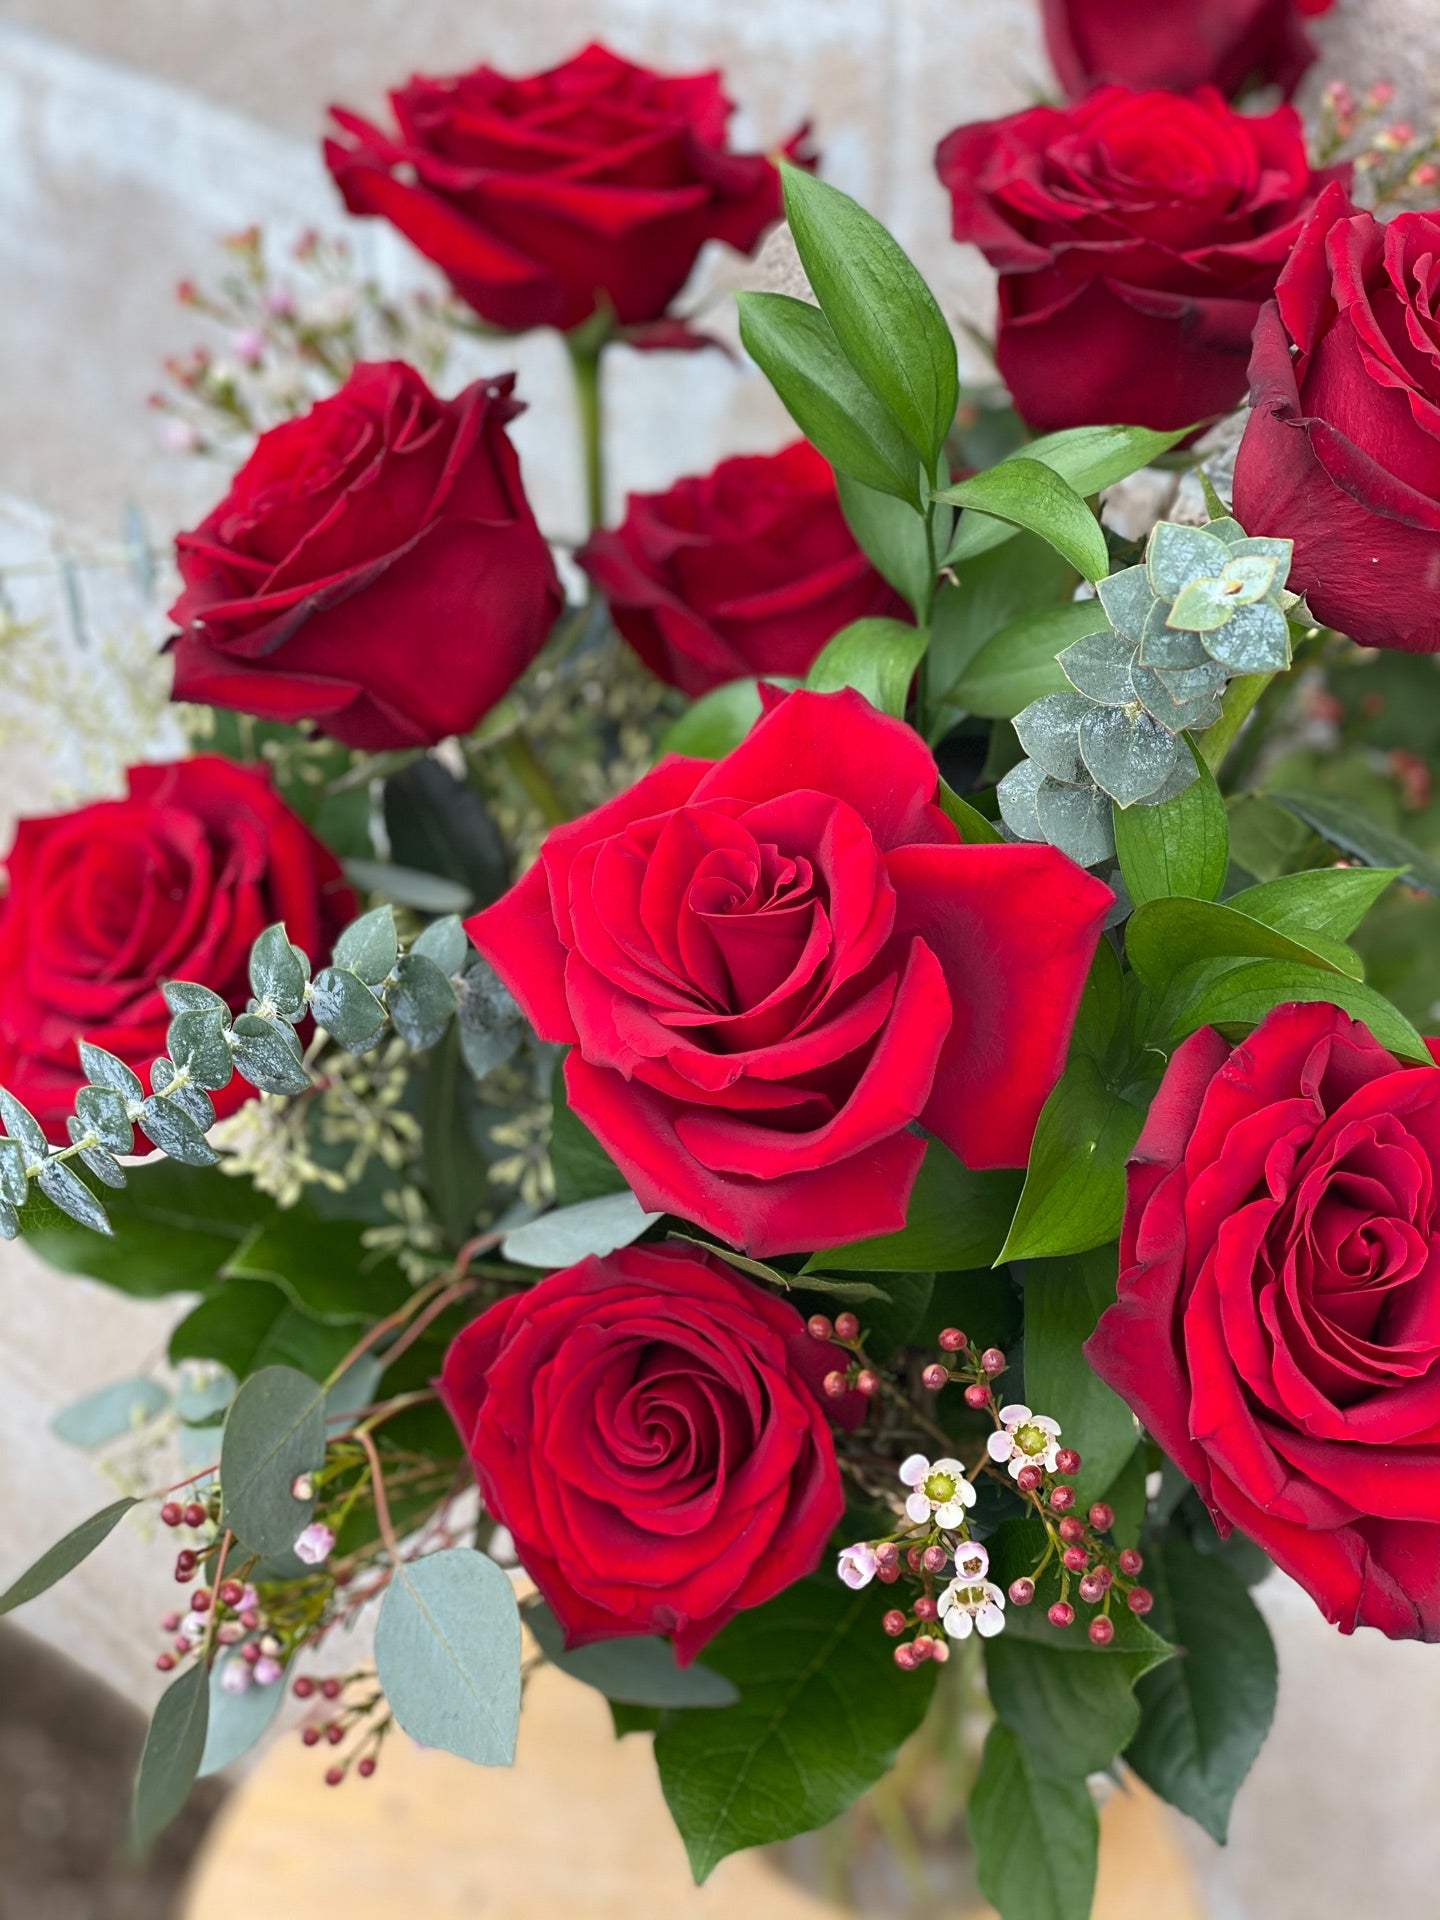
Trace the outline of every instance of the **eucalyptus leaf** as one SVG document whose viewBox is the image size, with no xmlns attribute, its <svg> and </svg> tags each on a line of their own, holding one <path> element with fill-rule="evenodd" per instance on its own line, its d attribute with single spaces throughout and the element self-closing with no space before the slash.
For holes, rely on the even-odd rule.
<svg viewBox="0 0 1440 1920">
<path fill-rule="evenodd" d="M 143 1098 L 144 1088 L 139 1078 L 129 1066 L 114 1055 L 88 1041 L 81 1040 L 78 1047 L 82 1068 L 91 1084 L 113 1088 L 129 1101 L 136 1102 Z M 167 1000 L 180 987 L 181 983 L 171 983 L 166 989 Z"/>
<path fill-rule="evenodd" d="M 1137 565 L 1108 576 L 1097 583 L 1097 595 L 1110 625 L 1117 634 L 1137 644 L 1144 633 L 1147 621 L 1157 603 L 1146 566 Z"/>
<path fill-rule="evenodd" d="M 126 1176 L 119 1163 L 107 1149 L 96 1144 L 80 1145 L 91 1137 L 83 1122 L 73 1114 L 67 1118 L 66 1127 L 70 1143 L 78 1148 L 78 1160 L 107 1186 L 117 1190 L 127 1185 Z"/>
<path fill-rule="evenodd" d="M 434 963 L 447 978 L 460 974 L 473 951 L 462 920 L 452 913 L 435 920 L 425 927 L 412 943 L 410 952 Z"/>
<path fill-rule="evenodd" d="M 134 1129 L 128 1117 L 125 1098 L 113 1089 L 88 1087 L 80 1088 L 75 1097 L 75 1114 L 87 1130 L 94 1133 L 101 1144 L 114 1154 L 130 1154 L 134 1148 Z M 7 1188 L 2 1170 L 0 1170 L 0 1191 L 17 1204 L 23 1204 L 23 1186 L 19 1194 Z"/>
<path fill-rule="evenodd" d="M 513 1590 L 506 1574 L 488 1555 L 458 1547 L 397 1564 L 383 1601 L 374 1641 L 378 1679 L 398 1723 L 413 1739 L 482 1765 L 507 1765 L 513 1762 L 520 1703 L 520 1620 Z"/>
<path fill-rule="evenodd" d="M 203 1089 L 187 1081 L 181 1082 L 173 1062 L 165 1056 L 158 1056 L 151 1066 L 150 1073 L 151 1088 L 156 1095 L 173 1101 L 203 1134 L 208 1131 L 216 1119 L 213 1103 Z"/>
<path fill-rule="evenodd" d="M 131 1821 L 132 1837 L 137 1851 L 143 1855 L 183 1808 L 199 1771 L 207 1740 L 209 1700 L 208 1674 L 203 1662 L 196 1662 L 181 1673 L 160 1698 L 145 1743 L 134 1788 Z"/>
<path fill-rule="evenodd" d="M 265 1558 L 288 1553 L 314 1513 L 315 1496 L 298 1497 L 293 1490 L 296 1481 L 319 1471 L 325 1456 L 324 1389 L 293 1367 L 275 1366 L 253 1374 L 240 1386 L 227 1416 L 221 1446 L 222 1524 L 233 1531 L 242 1547 Z"/>
<path fill-rule="evenodd" d="M 376 986 L 384 982 L 393 969 L 398 951 L 394 914 L 389 906 L 382 906 L 364 914 L 347 926 L 336 940 L 332 956 L 332 967 L 355 975 L 368 986 Z"/>
<path fill-rule="evenodd" d="M 231 1691 L 222 1684 L 227 1660 L 239 1660 L 238 1653 L 222 1654 L 210 1672 L 206 1738 L 196 1777 L 205 1778 L 219 1772 L 249 1751 L 264 1737 L 284 1700 L 287 1688 L 283 1679 L 262 1686 L 251 1681 L 242 1691 Z"/>
<path fill-rule="evenodd" d="M 1082 602 L 1079 607 L 1086 617 L 1086 632 L 1058 655 L 1058 665 L 1072 688 L 1089 699 L 1104 705 L 1118 706 L 1134 700 L 1136 691 L 1130 673 L 1136 656 L 1136 643 L 1108 628 L 1101 632 L 1093 631 L 1094 607 Z"/>
<path fill-rule="evenodd" d="M 227 1086 L 234 1070 L 225 1037 L 230 1024 L 228 1012 L 217 1009 L 210 1010 L 181 1012 L 171 1019 L 166 1036 L 168 1055 L 174 1064 L 185 1069 L 194 1083 L 207 1090 L 218 1090 Z"/>
<path fill-rule="evenodd" d="M 188 1166 L 202 1167 L 214 1165 L 220 1156 L 209 1144 L 189 1114 L 175 1100 L 153 1094 L 142 1103 L 140 1123 L 149 1139 L 168 1156 Z"/>
<path fill-rule="evenodd" d="M 31 1164 L 44 1161 L 49 1152 L 49 1143 L 43 1129 L 26 1107 L 14 1096 L 0 1087 L 0 1120 L 10 1138 L 18 1143 Z"/>
<path fill-rule="evenodd" d="M 1224 542 L 1202 528 L 1162 521 L 1152 530 L 1146 553 L 1146 564 L 1154 595 L 1171 603 L 1193 580 L 1220 577 L 1229 562 L 1230 551 Z"/>
<path fill-rule="evenodd" d="M 1084 765 L 1097 784 L 1122 809 L 1137 804 L 1160 789 L 1176 767 L 1178 750 L 1175 735 L 1136 708 L 1110 708 L 1093 706 L 1080 722 L 1079 749 Z"/>
<path fill-rule="evenodd" d="M 297 1018 L 304 1012 L 305 988 L 310 976 L 309 956 L 290 942 L 283 923 L 267 927 L 253 942 L 249 960 L 249 980 L 255 999 L 270 1002 L 282 1017 Z"/>
<path fill-rule="evenodd" d="M 227 1015 L 230 1010 L 224 998 L 213 990 L 198 983 L 180 980 L 163 982 L 162 993 L 171 1015 L 189 1011 L 199 1012 L 218 1011 Z M 113 1085 L 122 1091 L 127 1091 L 118 1078 L 104 1080 L 103 1084 Z M 92 1072 L 87 1064 L 86 1070 L 92 1080 L 99 1081 L 101 1076 Z M 86 1043 L 81 1042 L 82 1060 Z M 102 1050 L 92 1049 L 96 1054 Z M 137 1092 L 130 1097 L 139 1097 Z"/>
<path fill-rule="evenodd" d="M 170 1393 L 157 1381 L 145 1376 L 134 1376 L 109 1383 L 62 1408 L 51 1420 L 52 1431 L 66 1444 L 91 1450 L 139 1429 L 162 1414 L 170 1404 Z"/>
<path fill-rule="evenodd" d="M 1224 625 L 1206 636 L 1205 644 L 1212 657 L 1227 667 L 1233 675 L 1248 675 L 1284 671 L 1291 663 L 1289 625 L 1282 611 L 1271 602 L 1261 602 L 1253 606 L 1240 607 Z"/>
<path fill-rule="evenodd" d="M 344 1048 L 353 1054 L 363 1054 L 376 1044 L 384 1032 L 387 1023 L 384 1005 L 355 972 L 332 966 L 321 971 L 313 983 L 310 1005 L 316 1021 Z"/>
<path fill-rule="evenodd" d="M 55 1159 L 47 1159 L 36 1176 L 36 1185 L 45 1196 L 71 1218 L 97 1233 L 110 1235 L 113 1230 L 104 1208 L 89 1189 L 68 1166 Z"/>
<path fill-rule="evenodd" d="M 566 1267 L 590 1255 L 603 1256 L 629 1245 L 663 1217 L 660 1213 L 646 1212 L 629 1189 L 557 1208 L 508 1233 L 501 1245 L 501 1257 L 521 1265 L 551 1268 Z"/>
<path fill-rule="evenodd" d="M 293 1096 L 308 1091 L 312 1083 L 310 1074 L 296 1057 L 293 1029 L 287 1024 L 253 1014 L 243 1014 L 233 1022 L 231 1047 L 236 1067 L 245 1080 L 262 1091 Z"/>
<path fill-rule="evenodd" d="M 1094 785 L 1078 786 L 1046 777 L 1036 791 L 1036 811 L 1044 839 L 1064 852 L 1079 865 L 1090 867 L 1109 859 L 1115 854 L 1109 798 Z"/>
<path fill-rule="evenodd" d="M 139 1503 L 133 1497 L 125 1496 L 112 1503 L 74 1528 L 44 1553 L 0 1595 L 0 1616 L 4 1616 L 47 1590 L 85 1560 L 113 1531 L 125 1514 Z"/>
<path fill-rule="evenodd" d="M 458 1004 L 456 992 L 447 973 L 424 955 L 413 951 L 397 960 L 392 984 L 386 989 L 386 1004 L 397 1032 L 410 1048 L 419 1052 L 433 1045 L 443 1034 L 457 1012 Z"/>
<path fill-rule="evenodd" d="M 1047 777 L 1036 763 L 1027 759 L 1021 761 L 1002 777 L 995 791 L 1002 821 L 1018 838 L 1031 842 L 1043 842 L 1046 835 L 1038 816 L 1037 803 L 1040 786 L 1047 782 Z"/>
<path fill-rule="evenodd" d="M 1071 785 L 1087 777 L 1080 753 L 1079 727 L 1089 716 L 1106 712 L 1078 693 L 1067 690 L 1051 694 L 1033 703 L 1017 716 L 1014 723 L 1016 735 L 1028 756 L 1046 775 L 1059 782 Z"/>
</svg>

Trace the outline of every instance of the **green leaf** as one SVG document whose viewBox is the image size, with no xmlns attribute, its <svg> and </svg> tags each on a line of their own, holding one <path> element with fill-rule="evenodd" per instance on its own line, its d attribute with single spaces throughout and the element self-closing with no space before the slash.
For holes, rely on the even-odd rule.
<svg viewBox="0 0 1440 1920">
<path fill-rule="evenodd" d="M 1005 1920 L 1090 1920 L 1098 1853 L 1098 1822 L 1093 1801 L 1083 1779 L 1042 1774 L 1018 1737 L 999 1721 L 988 1733 L 967 1814 L 981 1890 Z"/>
<path fill-rule="evenodd" d="M 1103 531 L 1084 499 L 1054 468 L 1033 457 L 1033 448 L 1025 453 L 937 493 L 937 498 L 988 515 L 1041 536 L 1092 583 L 1104 578 L 1109 570 L 1109 555 Z"/>
<path fill-rule="evenodd" d="M 1177 1643 L 1180 1656 L 1138 1682 L 1141 1724 L 1125 1753 L 1130 1765 L 1156 1793 L 1196 1820 L 1218 1843 L 1226 1842 L 1230 1808 L 1268 1732 L 1276 1704 L 1277 1672 L 1275 1651 L 1266 1622 L 1238 1577 L 1222 1562 L 1170 1534 L 1148 1546 L 1145 1579 L 1157 1598 L 1153 1618 L 1161 1631 Z"/>
<path fill-rule="evenodd" d="M 310 957 L 289 941 L 284 924 L 278 923 L 264 929 L 252 945 L 249 961 L 249 981 L 256 1000 L 268 1000 L 283 1017 L 299 1018 L 305 1008 L 304 989 L 310 978 Z M 172 1041 L 170 1049 L 173 1056 L 175 1051 Z"/>
<path fill-rule="evenodd" d="M 325 1460 L 324 1391 L 315 1381 L 291 1367 L 268 1367 L 242 1383 L 225 1421 L 220 1458 L 223 1495 L 222 1525 L 231 1529 L 242 1546 L 266 1559 L 288 1553 L 314 1513 L 315 1497 L 299 1498 L 291 1490 L 298 1477 L 317 1473 Z"/>
<path fill-rule="evenodd" d="M 1224 803 L 1210 769 L 1196 756 L 1198 776 L 1182 793 L 1156 806 L 1115 809 L 1113 829 L 1124 882 L 1136 908 L 1161 897 L 1186 896 L 1213 902 L 1225 881 L 1229 858 L 1229 837 Z"/>
<path fill-rule="evenodd" d="M 224 1769 L 253 1748 L 265 1735 L 286 1695 L 286 1685 L 282 1679 L 265 1686 L 250 1683 L 242 1692 L 231 1692 L 220 1683 L 228 1660 L 239 1659 L 238 1653 L 221 1654 L 210 1671 L 208 1717 L 205 1743 L 197 1777 L 206 1778 Z"/>
<path fill-rule="evenodd" d="M 468 1113 L 476 1098 L 472 1080 L 462 1061 L 460 1029 L 452 1026 L 429 1054 L 424 1079 L 421 1116 L 424 1141 L 424 1178 L 433 1211 L 451 1242 L 459 1246 L 471 1235 L 477 1213 L 489 1190 L 486 1166 L 471 1136 Z"/>
<path fill-rule="evenodd" d="M 221 1273 L 224 1279 L 263 1280 L 279 1287 L 293 1305 L 312 1317 L 332 1325 L 352 1327 L 391 1313 L 409 1297 L 410 1286 L 395 1260 L 378 1256 L 363 1244 L 364 1229 L 360 1222 L 327 1218 L 303 1202 L 292 1208 L 277 1209 L 257 1225 L 226 1261 Z"/>
<path fill-rule="evenodd" d="M 396 1565 L 383 1602 L 374 1640 L 378 1677 L 397 1722 L 413 1739 L 482 1765 L 508 1765 L 513 1761 L 520 1703 L 520 1618 L 510 1580 L 494 1561 L 473 1549 L 457 1547 Z"/>
<path fill-rule="evenodd" d="M 206 1744 L 209 1706 L 209 1679 L 204 1663 L 198 1661 L 183 1672 L 160 1698 L 145 1743 L 134 1788 L 131 1823 L 134 1846 L 142 1856 L 182 1809 L 200 1769 Z"/>
<path fill-rule="evenodd" d="M 422 755 L 386 779 L 384 787 L 384 814 L 391 858 L 401 867 L 424 875 L 439 876 L 465 890 L 472 903 L 483 908 L 503 895 L 511 880 L 511 860 L 505 842 L 478 792 L 431 755 Z"/>
<path fill-rule="evenodd" d="M 137 1101 L 143 1098 L 144 1090 L 141 1081 L 129 1066 L 112 1054 L 92 1043 L 82 1040 L 78 1046 L 82 1067 L 88 1081 L 95 1085 L 112 1088 L 130 1101 Z M 167 1001 L 182 983 L 170 983 L 166 989 Z"/>
<path fill-rule="evenodd" d="M 1145 1115 L 1087 1054 L 1075 1053 L 1042 1109 L 1034 1137 L 1023 1192 L 998 1261 L 1082 1253 L 1115 1239 L 1123 1212 L 1125 1188 L 1124 1163 L 1138 1136 Z"/>
<path fill-rule="evenodd" d="M 893 237 L 854 200 L 809 172 L 784 162 L 780 163 L 786 213 L 794 243 L 812 289 L 847 360 L 900 426 L 930 468 L 934 466 L 955 417 L 960 393 L 955 343 L 934 295 Z"/>
<path fill-rule="evenodd" d="M 462 921 L 457 915 L 448 915 L 429 923 L 414 940 L 411 952 L 432 961 L 447 978 L 460 974 L 471 956 L 472 949 Z"/>
<path fill-rule="evenodd" d="M 840 630 L 825 646 L 810 667 L 804 684 L 810 689 L 825 692 L 853 686 L 879 711 L 903 718 L 912 679 L 929 641 L 928 631 L 894 619 L 867 616 Z"/>
<path fill-rule="evenodd" d="M 321 971 L 314 981 L 310 1005 L 316 1021 L 344 1048 L 352 1054 L 362 1054 L 378 1042 L 387 1024 L 384 1005 L 355 972 L 331 967 Z"/>
<path fill-rule="evenodd" d="M 737 295 L 741 340 L 748 354 L 764 372 L 801 431 L 833 465 L 869 487 L 906 501 L 918 514 L 921 509 L 921 465 L 909 441 L 846 358 L 825 315 L 807 302 L 774 293 L 742 292 Z"/>
<path fill-rule="evenodd" d="M 422 1051 L 432 1046 L 441 1038 L 457 1011 L 458 999 L 449 977 L 435 962 L 413 951 L 396 961 L 394 982 L 386 990 L 386 1003 L 397 1032 L 411 1050 Z"/>
<path fill-rule="evenodd" d="M 1427 1065 L 1434 1064 L 1430 1053 L 1412 1024 L 1375 990 L 1342 974 L 1321 972 L 1316 966 L 1277 960 L 1256 960 L 1200 964 L 1178 975 L 1166 1000 L 1172 1014 L 1171 1037 L 1178 1040 L 1203 1025 L 1254 1027 L 1275 1007 L 1289 1001 L 1329 1002 L 1366 1024 L 1380 1044 L 1403 1058 Z"/>
<path fill-rule="evenodd" d="M 358 889 L 395 905 L 411 908 L 422 914 L 456 915 L 470 911 L 476 904 L 474 896 L 466 886 L 443 876 L 395 863 L 361 858 L 348 858 L 343 863 L 346 878 Z"/>
<path fill-rule="evenodd" d="M 1075 577 L 1073 569 L 1044 541 L 1032 535 L 1018 533 L 1009 543 L 960 564 L 935 595 L 930 621 L 932 638 L 927 667 L 930 701 L 933 712 L 931 742 L 943 737 L 963 715 L 964 709 L 953 687 L 989 640 L 1028 615 L 1046 611 L 1070 599 Z"/>
<path fill-rule="evenodd" d="M 523 1265 L 545 1268 L 565 1268 L 591 1255 L 604 1256 L 633 1243 L 662 1217 L 660 1212 L 646 1212 L 629 1189 L 552 1210 L 508 1233 L 501 1245 L 502 1258 Z"/>
<path fill-rule="evenodd" d="M 316 1320 L 292 1304 L 283 1290 L 272 1282 L 232 1279 L 185 1317 L 173 1331 L 167 1352 L 173 1364 L 188 1359 L 209 1359 L 222 1363 L 239 1379 L 276 1365 L 294 1367 L 316 1381 L 324 1381 L 354 1343 L 354 1324 L 332 1325 Z"/>
<path fill-rule="evenodd" d="M 947 699 L 962 710 L 987 718 L 1011 718 L 1032 702 L 1067 688 L 1067 682 L 1055 656 L 1078 639 L 1093 632 L 1098 615 L 1095 602 L 1077 602 L 1033 613 L 1000 630 L 985 644 L 951 688 Z"/>
<path fill-rule="evenodd" d="M 80 1448 L 96 1448 L 147 1425 L 170 1405 L 170 1393 L 158 1382 L 145 1376 L 134 1376 L 109 1383 L 62 1408 L 51 1420 L 52 1431 L 66 1444 Z"/>
<path fill-rule="evenodd" d="M 935 1275 L 930 1272 L 898 1271 L 876 1271 L 873 1275 L 878 1298 L 858 1309 L 866 1351 L 874 1359 L 885 1361 L 906 1343 L 918 1337 L 929 1316 L 935 1287 Z M 813 1282 L 803 1277 L 796 1284 L 807 1289 Z"/>
<path fill-rule="evenodd" d="M 111 1533 L 128 1511 L 139 1503 L 134 1498 L 127 1496 L 112 1503 L 74 1528 L 40 1557 L 0 1595 L 0 1616 L 4 1616 L 49 1589 L 85 1560 Z"/>
<path fill-rule="evenodd" d="M 355 975 L 368 986 L 375 987 L 383 983 L 394 968 L 398 947 L 394 916 L 389 906 L 382 906 L 364 914 L 345 928 L 335 943 L 332 959 L 334 967 Z"/>
<path fill-rule="evenodd" d="M 9 1136 L 21 1147 L 31 1163 L 43 1163 L 51 1149 L 43 1129 L 24 1105 L 5 1089 L 0 1088 L 0 1120 Z"/>
<path fill-rule="evenodd" d="M 1133 913 L 1126 927 L 1126 953 L 1133 968 L 1153 995 L 1162 996 L 1170 980 L 1187 966 L 1224 957 L 1276 959 L 1311 967 L 1339 977 L 1342 971 L 1339 960 L 1228 905 L 1182 897 L 1152 899 Z"/>
<path fill-rule="evenodd" d="M 1025 1393 L 1032 1406 L 1058 1421 L 1066 1444 L 1080 1453 L 1083 1467 L 1074 1480 L 1080 1509 L 1103 1497 L 1134 1451 L 1137 1437 L 1135 1418 L 1125 1403 L 1092 1371 L 1081 1350 L 1105 1307 L 1115 1302 L 1117 1253 L 1112 1245 L 1071 1258 L 1027 1263 L 1024 1273 L 1025 1335 Z"/>
<path fill-rule="evenodd" d="M 1002 1247 L 1020 1190 L 1021 1176 L 1013 1170 L 971 1171 L 945 1146 L 931 1139 L 909 1202 L 905 1227 L 898 1232 L 855 1242 L 813 1254 L 802 1271 L 806 1276 L 816 1269 L 843 1271 L 951 1271 L 992 1265 Z"/>
<path fill-rule="evenodd" d="M 1284 875 L 1229 896 L 1226 905 L 1274 928 L 1302 939 L 1315 935 L 1331 940 L 1346 940 L 1402 870 L 1367 867 L 1335 867 Z"/>
<path fill-rule="evenodd" d="M 598 1141 L 569 1106 L 562 1061 L 557 1062 L 552 1081 L 553 1118 L 550 1151 L 555 1177 L 557 1206 L 564 1206 L 628 1189 L 628 1182 Z"/>
<path fill-rule="evenodd" d="M 174 1016 L 169 1023 L 166 1041 L 169 1056 L 177 1066 L 185 1068 L 194 1084 L 206 1090 L 218 1090 L 228 1085 L 234 1071 L 226 1036 L 231 1017 L 225 1009 L 211 1009 L 204 1011 L 185 1011 Z"/>
<path fill-rule="evenodd" d="M 732 1705 L 740 1698 L 737 1688 L 720 1674 L 698 1663 L 680 1667 L 670 1642 L 658 1636 L 631 1636 L 594 1642 L 567 1652 L 561 1627 L 543 1601 L 526 1606 L 523 1618 L 548 1660 L 570 1676 L 600 1691 L 612 1700 L 636 1706 L 708 1709 Z"/>
<path fill-rule="evenodd" d="M 528 1026 L 512 994 L 490 964 L 477 954 L 460 979 L 458 1030 L 461 1055 L 473 1079 L 479 1080 L 513 1057 Z"/>
<path fill-rule="evenodd" d="M 218 1012 L 228 1016 L 230 1010 L 224 998 L 211 989 L 191 981 L 171 980 L 163 983 L 161 991 L 171 1015 L 183 1012 Z M 129 1079 L 134 1082 L 134 1092 L 114 1071 L 118 1066 L 123 1074 L 130 1072 L 111 1056 L 102 1054 L 101 1049 L 91 1048 L 92 1053 L 111 1063 L 104 1073 L 95 1072 L 86 1064 L 87 1075 L 95 1083 L 111 1086 L 137 1099 L 142 1091 L 139 1081 L 131 1074 Z M 81 1042 L 82 1059 L 87 1043 Z"/>
<path fill-rule="evenodd" d="M 14 1208 L 24 1207 L 29 1197 L 25 1152 L 18 1142 L 0 1137 L 0 1201 Z M 88 1090 L 82 1089 L 77 1101 Z"/>
<path fill-rule="evenodd" d="M 918 622 L 924 622 L 934 588 L 935 562 L 926 534 L 926 521 L 905 502 L 892 495 L 875 490 L 837 469 L 834 477 L 842 510 L 856 541 L 883 578 L 910 604 Z"/>
<path fill-rule="evenodd" d="M 245 1080 L 261 1091 L 292 1096 L 308 1091 L 312 1083 L 310 1074 L 297 1056 L 297 1044 L 293 1029 L 279 1021 L 245 1013 L 234 1020 L 232 1047 L 235 1066 Z"/>
<path fill-rule="evenodd" d="M 1407 885 L 1440 898 L 1440 865 L 1419 847 L 1377 819 L 1356 801 L 1311 792 L 1267 791 L 1265 798 L 1280 805 L 1344 854 L 1367 865 L 1403 869 Z"/>
<path fill-rule="evenodd" d="M 105 1210 L 90 1190 L 67 1165 L 49 1158 L 36 1175 L 36 1184 L 42 1194 L 65 1213 L 93 1232 L 109 1236 L 113 1231 Z"/>
<path fill-rule="evenodd" d="M 698 1883 L 729 1853 L 808 1832 L 834 1818 L 889 1769 L 900 1745 L 923 1718 L 932 1690 L 934 1669 L 928 1665 L 897 1684 L 891 1642 L 879 1627 L 889 1596 L 883 1585 L 853 1593 L 828 1572 L 800 1580 L 763 1606 L 740 1613 L 706 1649 L 706 1662 L 740 1688 L 736 1706 L 673 1715 L 656 1735 L 655 1752 L 661 1783 Z"/>
<path fill-rule="evenodd" d="M 727 681 L 695 701 L 669 728 L 659 741 L 659 755 L 673 753 L 708 759 L 719 759 L 736 747 L 760 717 L 762 709 L 758 677 Z"/>
<path fill-rule="evenodd" d="M 935 803 L 957 829 L 965 844 L 1002 844 L 1004 837 L 986 817 L 962 798 L 942 778 L 938 781 Z"/>
<path fill-rule="evenodd" d="M 191 1116 L 177 1101 L 153 1094 L 143 1102 L 139 1122 L 150 1140 L 164 1153 L 184 1165 L 195 1167 L 207 1167 L 218 1163 L 219 1155 L 209 1144 Z"/>
</svg>

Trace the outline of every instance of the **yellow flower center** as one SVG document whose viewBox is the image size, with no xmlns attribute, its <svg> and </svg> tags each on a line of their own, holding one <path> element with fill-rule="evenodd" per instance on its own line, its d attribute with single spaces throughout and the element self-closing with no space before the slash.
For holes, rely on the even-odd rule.
<svg viewBox="0 0 1440 1920">
<path fill-rule="evenodd" d="M 1014 1435 L 1015 1444 L 1027 1455 L 1034 1456 L 1042 1454 L 1045 1450 L 1050 1436 L 1043 1430 L 1032 1424 L 1027 1424 L 1020 1427 Z"/>
<path fill-rule="evenodd" d="M 947 1503 L 955 1497 L 956 1487 L 953 1477 L 946 1473 L 932 1472 L 925 1480 L 923 1490 L 927 1498 L 939 1504 Z"/>
</svg>

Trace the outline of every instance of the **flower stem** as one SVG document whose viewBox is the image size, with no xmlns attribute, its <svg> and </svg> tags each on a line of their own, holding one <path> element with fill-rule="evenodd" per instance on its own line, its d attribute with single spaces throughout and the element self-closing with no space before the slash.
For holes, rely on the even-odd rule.
<svg viewBox="0 0 1440 1920">
<path fill-rule="evenodd" d="M 571 334 L 566 337 L 574 378 L 583 452 L 586 495 L 587 531 L 592 531 L 601 524 L 604 514 L 604 463 L 601 364 L 604 345 Z"/>
<path fill-rule="evenodd" d="M 541 814 L 547 825 L 554 825 L 569 819 L 571 811 L 523 730 L 517 729 L 497 743 L 497 750 L 511 773 Z"/>
</svg>

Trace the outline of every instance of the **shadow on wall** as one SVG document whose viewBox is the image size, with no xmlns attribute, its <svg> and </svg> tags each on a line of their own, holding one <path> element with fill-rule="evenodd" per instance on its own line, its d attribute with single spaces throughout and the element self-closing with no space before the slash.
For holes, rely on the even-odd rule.
<svg viewBox="0 0 1440 1920">
<path fill-rule="evenodd" d="M 126 1830 L 131 1784 L 144 1734 L 144 1718 L 79 1669 L 22 1633 L 0 1629 L 0 1920 L 172 1920 L 191 1862 L 226 1790 L 215 1782 L 203 1783 L 143 1866 L 130 1857 Z"/>
</svg>

